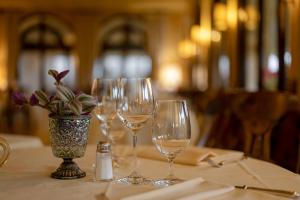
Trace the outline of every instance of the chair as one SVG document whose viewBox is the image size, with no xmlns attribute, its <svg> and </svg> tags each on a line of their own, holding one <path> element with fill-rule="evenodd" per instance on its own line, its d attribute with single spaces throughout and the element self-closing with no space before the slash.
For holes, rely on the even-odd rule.
<svg viewBox="0 0 300 200">
<path fill-rule="evenodd" d="M 242 123 L 244 131 L 244 152 L 246 156 L 251 156 L 265 160 L 270 160 L 270 153 L 271 133 L 273 128 L 279 119 L 285 111 L 287 106 L 287 100 L 286 95 L 281 93 L 275 92 L 259 92 L 249 93 L 245 92 L 243 93 L 237 94 L 235 100 L 232 104 L 233 110 L 237 116 L 238 116 Z"/>
<path fill-rule="evenodd" d="M 239 119 L 231 109 L 231 105 L 235 98 L 236 94 L 240 94 L 240 92 L 234 91 L 227 91 L 225 92 L 220 92 L 213 98 L 211 100 L 207 105 L 206 103 L 206 109 L 210 112 L 205 112 L 206 115 L 210 115 L 212 120 L 208 131 L 207 137 L 205 141 L 204 145 L 208 147 L 228 149 L 238 150 L 239 151 L 243 150 L 243 134 L 242 130 L 243 130 L 241 123 Z"/>
<path fill-rule="evenodd" d="M 273 162 L 291 171 L 297 172 L 297 163 L 300 163 L 300 151 L 298 154 L 300 142 L 300 107 L 296 108 L 291 108 L 289 107 L 282 117 L 280 119 L 272 131 L 271 140 L 271 158 Z"/>
</svg>

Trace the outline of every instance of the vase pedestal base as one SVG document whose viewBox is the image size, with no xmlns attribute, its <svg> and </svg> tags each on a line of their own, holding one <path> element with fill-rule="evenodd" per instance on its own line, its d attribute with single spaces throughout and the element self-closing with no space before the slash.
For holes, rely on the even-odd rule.
<svg viewBox="0 0 300 200">
<path fill-rule="evenodd" d="M 73 158 L 64 158 L 64 160 L 59 167 L 59 168 L 55 169 L 57 170 L 51 174 L 52 179 L 53 178 L 60 179 L 76 179 L 81 178 L 86 176 L 86 173 L 80 169 L 78 165 L 71 159 Z"/>
</svg>

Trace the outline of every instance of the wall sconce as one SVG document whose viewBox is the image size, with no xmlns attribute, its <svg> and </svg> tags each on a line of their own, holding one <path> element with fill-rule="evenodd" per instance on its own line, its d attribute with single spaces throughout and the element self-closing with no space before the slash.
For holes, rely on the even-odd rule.
<svg viewBox="0 0 300 200">
<path fill-rule="evenodd" d="M 214 42 L 220 42 L 222 37 L 220 32 L 215 30 L 212 30 L 211 35 L 211 40 Z"/>
<path fill-rule="evenodd" d="M 214 7 L 213 20 L 214 18 L 214 26 L 216 30 L 221 31 L 226 31 L 228 27 L 232 27 L 232 28 L 236 27 L 237 23 L 237 19 L 238 20 L 242 22 L 245 23 L 245 27 L 249 30 L 255 30 L 257 26 L 259 18 L 259 14 L 254 6 L 249 5 L 245 8 L 241 8 L 237 9 L 237 5 L 235 1 L 233 0 L 228 0 L 227 2 L 227 6 L 223 3 L 216 3 Z"/>
<path fill-rule="evenodd" d="M 205 46 L 209 44 L 211 40 L 211 31 L 208 27 L 204 27 L 199 25 L 193 25 L 191 31 L 191 36 L 192 40 L 200 44 L 205 45 Z"/>
<path fill-rule="evenodd" d="M 214 7 L 213 17 L 214 23 L 216 30 L 221 31 L 225 31 L 227 28 L 227 22 L 226 20 L 227 16 L 227 12 L 226 5 L 223 3 L 216 3 Z"/>
<path fill-rule="evenodd" d="M 235 28 L 237 26 L 238 18 L 238 9 L 237 0 L 227 0 L 227 23 L 228 27 Z"/>
<path fill-rule="evenodd" d="M 192 57 L 196 55 L 196 45 L 192 40 L 188 39 L 183 39 L 185 40 L 180 41 L 178 45 L 178 51 L 179 55 L 183 58 L 187 58 Z"/>
<path fill-rule="evenodd" d="M 245 9 L 241 8 L 239 8 L 238 11 L 238 17 L 241 22 L 247 22 L 248 20 L 248 15 Z"/>
<path fill-rule="evenodd" d="M 260 18 L 260 16 L 257 10 L 258 9 L 253 6 L 250 6 L 250 5 L 246 7 L 246 11 L 248 18 L 247 16 L 247 20 L 245 24 L 245 25 L 248 30 L 255 30 L 257 27 L 258 22 Z"/>
</svg>

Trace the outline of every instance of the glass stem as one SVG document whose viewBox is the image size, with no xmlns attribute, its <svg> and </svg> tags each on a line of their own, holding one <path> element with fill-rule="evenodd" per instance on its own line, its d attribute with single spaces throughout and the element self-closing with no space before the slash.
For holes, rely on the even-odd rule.
<svg viewBox="0 0 300 200">
<path fill-rule="evenodd" d="M 111 142 L 109 138 L 109 137 L 110 131 L 109 133 L 111 124 L 108 122 L 105 124 L 106 137 L 107 141 Z"/>
<path fill-rule="evenodd" d="M 169 168 L 169 172 L 167 178 L 169 179 L 174 178 L 174 173 L 173 169 L 174 157 L 170 157 L 168 158 Z"/>
<path fill-rule="evenodd" d="M 137 165 L 138 167 L 137 160 L 137 152 L 136 148 L 137 142 L 137 136 L 134 130 L 133 133 L 133 150 L 134 162 L 132 175 L 133 173 L 137 173 Z"/>
</svg>

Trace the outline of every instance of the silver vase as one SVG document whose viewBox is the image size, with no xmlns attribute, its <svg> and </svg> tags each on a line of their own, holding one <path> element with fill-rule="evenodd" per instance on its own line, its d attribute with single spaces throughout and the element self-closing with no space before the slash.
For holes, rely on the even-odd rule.
<svg viewBox="0 0 300 200">
<path fill-rule="evenodd" d="M 79 168 L 77 164 L 72 160 L 75 158 L 79 158 L 83 156 L 85 152 L 87 144 L 88 133 L 88 129 L 90 122 L 90 115 L 82 115 L 80 116 L 49 116 L 49 125 L 50 139 L 53 155 L 64 160 L 57 170 L 51 174 L 51 177 L 59 179 L 75 179 L 85 177 L 86 173 Z"/>
</svg>

